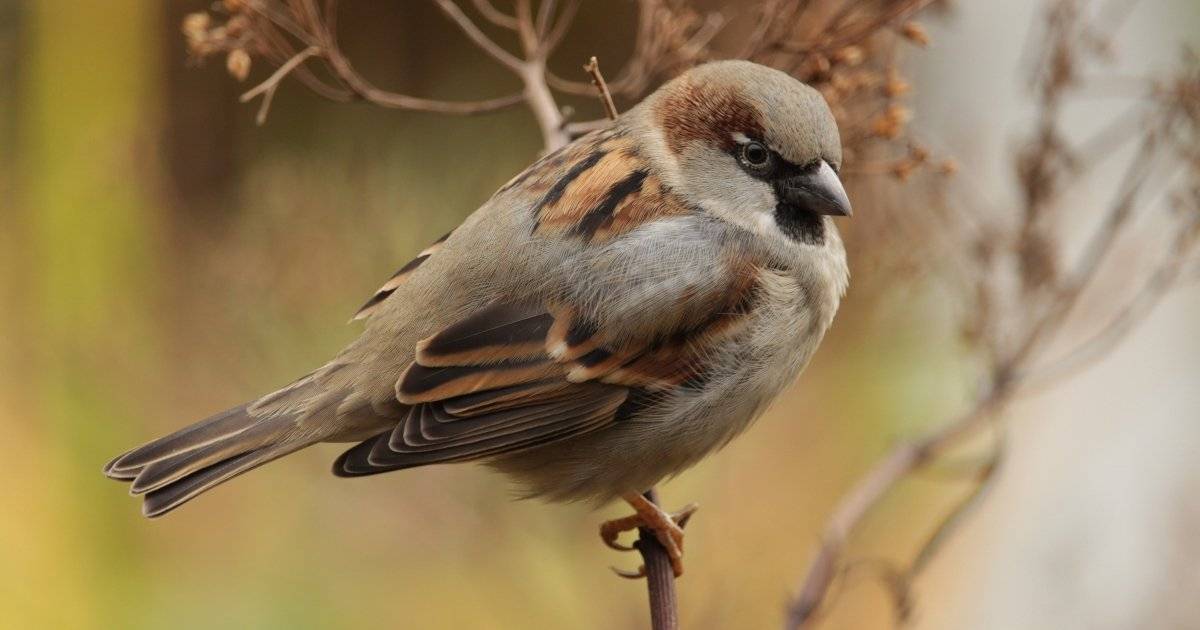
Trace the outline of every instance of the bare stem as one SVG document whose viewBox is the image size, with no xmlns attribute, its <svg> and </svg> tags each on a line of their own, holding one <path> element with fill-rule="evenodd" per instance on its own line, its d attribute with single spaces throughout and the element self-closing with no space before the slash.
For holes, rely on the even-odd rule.
<svg viewBox="0 0 1200 630">
<path fill-rule="evenodd" d="M 483 17 L 492 23 L 503 28 L 516 31 L 517 27 L 517 19 L 500 11 L 488 0 L 473 0 L 473 4 Z"/>
<path fill-rule="evenodd" d="M 677 598 L 674 579 L 674 573 L 668 553 L 651 530 L 639 527 L 639 537 L 633 546 L 642 554 L 648 590 L 652 630 L 677 630 L 679 626 Z M 658 504 L 657 491 L 653 487 L 643 494 L 651 503 Z"/>
<path fill-rule="evenodd" d="M 241 95 L 240 101 L 245 103 L 260 95 L 263 97 L 259 110 L 256 116 L 256 124 L 261 125 L 265 122 L 274 94 L 282 80 L 291 72 L 310 58 L 320 54 L 320 47 L 310 46 L 282 64 L 268 79 Z"/>
<path fill-rule="evenodd" d="M 591 76 L 592 82 L 599 96 L 601 102 L 604 108 L 606 117 L 610 120 L 616 120 L 618 113 L 611 94 L 599 68 L 597 57 L 591 56 L 589 62 L 584 66 L 584 70 Z"/>
<path fill-rule="evenodd" d="M 459 28 L 474 44 L 502 65 L 515 72 L 519 72 L 521 65 L 521 61 L 497 44 L 479 29 L 477 25 L 466 16 L 458 5 L 451 0 L 434 0 L 438 6 Z"/>
<path fill-rule="evenodd" d="M 545 152 L 551 152 L 569 143 L 570 139 L 564 127 L 564 118 L 546 81 L 545 59 L 536 58 L 525 63 L 518 74 L 525 85 L 524 98 L 540 129 L 544 142 Z"/>
</svg>

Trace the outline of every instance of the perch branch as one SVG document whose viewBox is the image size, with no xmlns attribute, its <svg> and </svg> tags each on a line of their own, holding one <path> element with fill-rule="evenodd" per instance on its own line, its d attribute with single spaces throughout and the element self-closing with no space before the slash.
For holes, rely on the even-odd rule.
<svg viewBox="0 0 1200 630">
<path fill-rule="evenodd" d="M 642 555 L 647 584 L 652 630 L 677 630 L 679 626 L 677 600 L 674 577 L 674 573 L 668 553 L 651 530 L 639 527 L 639 536 L 633 545 Z M 658 504 L 657 491 L 652 488 L 643 494 L 651 503 Z"/>
</svg>

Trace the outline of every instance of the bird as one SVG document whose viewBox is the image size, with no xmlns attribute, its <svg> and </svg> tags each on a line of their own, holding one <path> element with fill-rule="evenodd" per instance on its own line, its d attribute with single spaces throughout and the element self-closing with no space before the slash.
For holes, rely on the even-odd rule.
<svg viewBox="0 0 1200 630">
<path fill-rule="evenodd" d="M 672 515 L 642 495 L 657 483 L 688 468 L 739 435 L 804 370 L 831 324 L 850 280 L 845 248 L 832 218 L 849 216 L 852 208 L 839 175 L 843 155 L 836 123 L 821 93 L 784 72 L 746 61 L 719 61 L 693 66 L 606 125 L 542 157 L 501 187 L 461 224 L 400 268 L 353 316 L 365 324 L 360 335 L 325 365 L 278 390 L 116 456 L 103 469 L 108 477 L 128 483 L 147 517 L 158 517 L 233 477 L 316 443 L 353 443 L 332 465 L 335 476 L 357 477 L 441 463 L 480 462 L 511 477 L 523 497 L 600 505 L 623 498 L 635 513 L 601 525 L 601 538 L 617 550 L 619 533 L 646 526 L 666 548 L 676 575 L 682 575 L 683 524 L 695 506 Z"/>
</svg>

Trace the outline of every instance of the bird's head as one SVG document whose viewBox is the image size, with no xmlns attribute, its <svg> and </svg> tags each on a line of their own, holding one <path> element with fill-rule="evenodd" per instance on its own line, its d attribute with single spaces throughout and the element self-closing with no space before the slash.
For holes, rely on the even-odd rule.
<svg viewBox="0 0 1200 630">
<path fill-rule="evenodd" d="M 832 113 L 820 93 L 783 72 L 746 61 L 722 61 L 696 67 L 663 86 L 633 113 L 657 139 L 653 146 L 658 164 L 665 164 L 667 182 L 684 197 L 716 216 L 761 234 L 779 235 L 800 243 L 823 245 L 827 216 L 850 216 L 851 206 L 838 175 L 842 156 L 838 131 Z"/>
</svg>

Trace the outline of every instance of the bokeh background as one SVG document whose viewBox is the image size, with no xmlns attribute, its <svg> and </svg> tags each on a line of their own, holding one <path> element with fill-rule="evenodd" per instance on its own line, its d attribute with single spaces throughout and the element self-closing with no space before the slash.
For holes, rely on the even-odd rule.
<svg viewBox="0 0 1200 630">
<path fill-rule="evenodd" d="M 294 85 L 283 88 L 264 127 L 219 63 L 189 64 L 178 24 L 206 2 L 0 2 L 0 462 L 0 628 L 110 628 L 645 628 L 644 586 L 612 577 L 608 565 L 636 567 L 636 560 L 600 546 L 596 524 L 623 511 L 512 501 L 505 481 L 476 466 L 436 467 L 349 481 L 328 474 L 339 446 L 318 446 L 242 477 L 161 520 L 145 521 L 123 487 L 101 477 L 100 468 L 116 452 L 285 383 L 320 364 L 358 332 L 344 322 L 396 266 L 457 223 L 538 153 L 542 141 L 522 108 L 470 119 L 325 103 Z M 919 582 L 915 626 L 926 628 L 1200 628 L 1200 348 L 1200 295 L 1193 284 L 1174 294 L 1112 356 L 1059 388 L 1024 399 L 1010 411 L 1009 457 L 992 495 Z M 666 503 L 703 505 L 689 529 L 687 572 L 679 586 L 685 628 L 776 628 L 836 498 L 892 443 L 944 419 L 963 403 L 968 384 L 945 298 L 933 280 L 909 279 L 898 293 L 877 279 L 855 283 L 833 330 L 808 372 L 751 431 L 716 456 L 661 488 Z M 930 28 L 935 44 L 905 61 L 914 87 L 914 128 L 956 159 L 982 196 L 1003 204 L 1011 193 L 1013 138 L 1031 113 L 1018 74 L 1022 44 L 1042 5 L 1021 2 L 962 2 Z M 515 85 L 455 33 L 430 2 L 346 3 L 341 14 L 343 45 L 363 73 L 386 86 L 450 99 L 500 93 Z M 908 552 L 966 485 L 918 475 L 874 515 L 852 547 L 853 557 Z M 1176 61 L 1181 44 L 1200 45 L 1200 6 L 1192 0 L 1143 2 L 1117 41 L 1126 64 L 1143 71 Z M 587 2 L 555 64 L 566 75 L 590 54 L 615 60 L 625 56 L 635 8 L 627 2 Z M 889 627 L 888 596 L 868 579 L 850 579 L 826 623 L 833 628 Z M 874 258 L 853 250 L 855 277 L 871 279 Z M 1109 115 L 1102 97 L 1078 113 L 1084 121 Z M 566 102 L 593 117 L 597 104 L 583 97 Z M 859 193 L 856 214 L 871 213 L 869 192 Z M 920 247 L 873 238 L 876 247 Z"/>
</svg>

